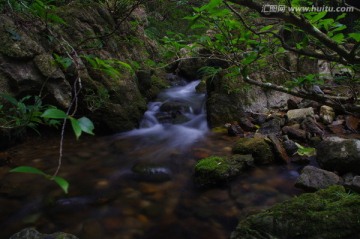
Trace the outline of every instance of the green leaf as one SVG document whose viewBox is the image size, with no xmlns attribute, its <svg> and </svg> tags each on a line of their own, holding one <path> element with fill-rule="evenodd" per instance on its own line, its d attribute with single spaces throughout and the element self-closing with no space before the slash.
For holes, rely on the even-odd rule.
<svg viewBox="0 0 360 239">
<path fill-rule="evenodd" d="M 9 171 L 10 172 L 25 173 L 29 173 L 41 175 L 46 176 L 47 174 L 40 170 L 36 168 L 28 166 L 21 166 L 14 168 Z"/>
<path fill-rule="evenodd" d="M 341 43 L 342 42 L 344 38 L 344 34 L 343 33 L 339 33 L 337 34 L 331 38 L 338 43 Z"/>
<path fill-rule="evenodd" d="M 267 26 L 266 26 L 260 29 L 260 32 L 267 31 L 274 27 L 274 25 L 269 25 Z"/>
<path fill-rule="evenodd" d="M 326 17 L 324 16 L 328 13 L 326 12 L 319 12 L 319 13 L 312 17 L 310 20 L 311 23 L 314 23 L 318 21 L 324 17 Z"/>
<path fill-rule="evenodd" d="M 41 117 L 46 118 L 60 119 L 64 119 L 68 117 L 66 113 L 64 111 L 54 108 L 50 108 L 52 109 L 47 109 L 41 116 Z"/>
<path fill-rule="evenodd" d="M 349 36 L 350 37 L 354 39 L 355 41 L 360 42 L 360 33 L 350 33 Z"/>
<path fill-rule="evenodd" d="M 67 195 L 69 187 L 69 182 L 63 178 L 58 176 L 55 177 L 51 179 L 54 180 L 62 189 Z"/>
<path fill-rule="evenodd" d="M 9 102 L 16 106 L 18 105 L 18 101 L 13 97 L 9 95 L 5 94 L 0 94 L 1 97 L 5 99 Z"/>
<path fill-rule="evenodd" d="M 316 149 L 311 147 L 305 147 L 297 143 L 295 143 L 298 148 L 297 152 L 296 153 L 301 156 L 305 156 L 310 157 L 316 155 Z"/>
<path fill-rule="evenodd" d="M 81 117 L 83 118 L 78 119 L 78 122 L 82 131 L 89 134 L 94 135 L 93 130 L 94 130 L 94 126 L 92 121 L 86 117 Z"/>
<path fill-rule="evenodd" d="M 336 17 L 336 21 L 338 21 L 346 17 L 346 13 L 342 13 L 342 14 Z"/>
<path fill-rule="evenodd" d="M 73 130 L 77 139 L 81 136 L 82 132 L 82 129 L 81 128 L 78 120 L 72 117 L 69 117 L 69 119 L 70 119 Z"/>
</svg>

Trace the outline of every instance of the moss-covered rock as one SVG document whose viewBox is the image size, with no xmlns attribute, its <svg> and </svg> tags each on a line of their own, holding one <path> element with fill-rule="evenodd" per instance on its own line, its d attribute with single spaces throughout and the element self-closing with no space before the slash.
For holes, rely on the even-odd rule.
<svg viewBox="0 0 360 239">
<path fill-rule="evenodd" d="M 256 164 L 260 165 L 264 164 L 268 164 L 274 162 L 274 157 L 271 146 L 268 144 L 264 138 L 242 138 L 237 141 L 232 150 L 234 154 L 250 154 L 254 157 L 255 163 Z"/>
<path fill-rule="evenodd" d="M 231 236 L 231 239 L 246 239 L 295 238 L 302 238 L 317 239 L 322 238 L 326 239 L 345 238 L 355 238 L 360 232 L 360 194 L 348 194 L 342 186 L 333 186 L 327 189 L 321 190 L 315 193 L 308 193 L 276 205 L 270 209 L 251 216 L 240 222 L 238 226 Z"/>
<path fill-rule="evenodd" d="M 195 182 L 198 186 L 205 187 L 213 186 L 222 184 L 227 182 L 245 170 L 253 164 L 253 158 L 249 155 L 234 155 L 229 157 L 211 156 L 200 160 L 195 166 Z"/>
</svg>

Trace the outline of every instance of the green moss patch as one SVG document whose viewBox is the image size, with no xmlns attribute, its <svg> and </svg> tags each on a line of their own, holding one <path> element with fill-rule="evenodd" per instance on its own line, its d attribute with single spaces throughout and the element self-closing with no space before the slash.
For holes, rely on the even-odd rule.
<svg viewBox="0 0 360 239">
<path fill-rule="evenodd" d="M 251 216 L 240 222 L 235 232 L 232 234 L 231 239 L 264 238 L 325 238 L 329 239 L 336 238 L 348 238 L 360 234 L 360 194 L 348 194 L 342 186 L 332 186 L 327 189 L 319 191 L 315 193 L 308 193 L 276 205 L 270 209 Z"/>
<path fill-rule="evenodd" d="M 232 150 L 234 154 L 250 154 L 254 157 L 255 163 L 256 164 L 268 164 L 273 162 L 274 160 L 274 156 L 270 145 L 262 138 L 242 138 L 237 141 Z"/>
<path fill-rule="evenodd" d="M 253 158 L 249 155 L 233 155 L 235 156 L 226 157 L 212 156 L 203 159 L 198 162 L 195 167 L 195 183 L 199 186 L 205 187 L 209 186 L 213 186 L 225 183 L 229 181 L 233 178 L 238 175 L 249 167 L 253 164 Z"/>
</svg>

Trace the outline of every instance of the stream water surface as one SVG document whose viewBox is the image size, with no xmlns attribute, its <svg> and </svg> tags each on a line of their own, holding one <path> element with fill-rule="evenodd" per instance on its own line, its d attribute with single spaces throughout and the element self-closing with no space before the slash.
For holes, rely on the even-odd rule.
<svg viewBox="0 0 360 239">
<path fill-rule="evenodd" d="M 157 239 L 166 238 L 177 239 L 228 238 L 236 226 L 238 220 L 256 211 L 285 200 L 298 193 L 293 184 L 297 174 L 297 169 L 290 166 L 275 166 L 254 169 L 242 175 L 226 187 L 204 190 L 196 188 L 192 179 L 194 165 L 199 159 L 212 155 L 230 155 L 232 146 L 236 139 L 225 135 L 212 133 L 208 130 L 204 105 L 205 95 L 196 92 L 195 87 L 199 83 L 195 81 L 180 86 L 176 86 L 161 93 L 156 101 L 149 104 L 139 129 L 107 137 L 82 138 L 79 142 L 70 137 L 65 140 L 63 162 L 60 175 L 70 182 L 69 194 L 65 195 L 54 183 L 36 175 L 8 173 L 9 167 L 0 167 L 0 238 L 6 238 L 25 227 L 34 227 L 43 233 L 51 233 L 57 231 L 72 233 L 83 239 L 111 238 L 118 239 Z M 8 153 L 13 164 L 35 166 L 47 172 L 55 172 L 58 156 L 58 138 L 52 139 L 40 139 L 35 142 L 29 142 L 12 149 Z"/>
</svg>

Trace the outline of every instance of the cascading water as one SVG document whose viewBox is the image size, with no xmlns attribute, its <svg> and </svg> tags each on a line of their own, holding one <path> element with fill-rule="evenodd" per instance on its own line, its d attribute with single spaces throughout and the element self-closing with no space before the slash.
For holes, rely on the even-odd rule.
<svg viewBox="0 0 360 239">
<path fill-rule="evenodd" d="M 140 128 L 121 134 L 120 138 L 141 136 L 143 140 L 139 139 L 143 143 L 142 146 L 146 145 L 159 144 L 159 143 L 168 148 L 183 149 L 200 139 L 208 132 L 208 128 L 206 120 L 205 101 L 205 94 L 196 92 L 196 87 L 200 81 L 198 80 L 189 83 L 183 86 L 179 86 L 173 87 L 161 93 L 155 102 L 150 102 L 142 120 L 140 124 Z"/>
</svg>

